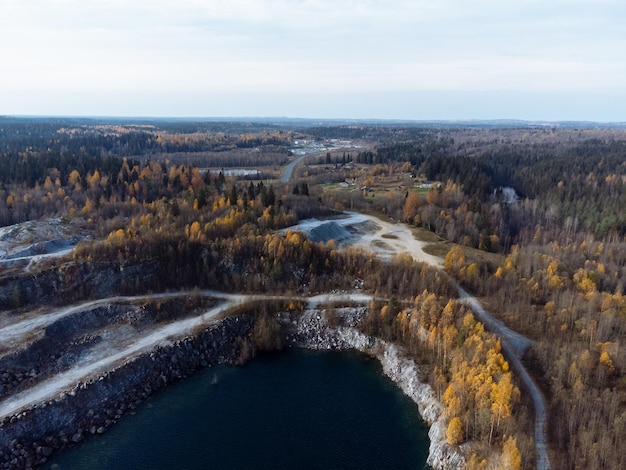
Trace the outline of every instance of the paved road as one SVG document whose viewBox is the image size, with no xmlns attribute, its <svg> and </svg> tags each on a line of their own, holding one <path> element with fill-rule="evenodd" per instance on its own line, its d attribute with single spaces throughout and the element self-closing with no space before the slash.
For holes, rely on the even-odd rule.
<svg viewBox="0 0 626 470">
<path fill-rule="evenodd" d="M 323 155 L 327 152 L 315 152 L 299 156 L 285 167 L 285 170 L 282 176 L 280 181 L 283 183 L 287 183 L 292 177 L 294 171 L 297 166 L 305 159 L 309 157 Z"/>
</svg>

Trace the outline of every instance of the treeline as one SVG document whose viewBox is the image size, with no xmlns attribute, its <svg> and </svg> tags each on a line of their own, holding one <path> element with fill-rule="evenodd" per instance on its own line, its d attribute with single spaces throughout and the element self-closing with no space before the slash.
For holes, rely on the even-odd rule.
<svg viewBox="0 0 626 470">
<path fill-rule="evenodd" d="M 280 132 L 270 134 L 266 133 L 260 134 L 241 134 L 233 135 L 221 133 L 215 134 L 208 134 L 204 133 L 194 134 L 176 134 L 160 133 L 157 138 L 158 150 L 165 153 L 182 152 L 224 152 L 237 149 L 251 149 L 262 146 L 269 146 L 278 147 L 286 150 L 291 143 L 291 134 Z"/>
<path fill-rule="evenodd" d="M 429 158 L 438 156 L 448 151 L 452 143 L 454 142 L 452 138 L 428 134 L 415 142 L 394 143 L 394 144 L 380 147 L 375 151 L 367 151 L 359 152 L 356 159 L 357 163 L 372 164 L 380 164 L 399 163 L 409 162 L 416 167 L 420 166 Z"/>
<path fill-rule="evenodd" d="M 220 181 L 219 176 L 203 175 L 195 168 L 190 169 L 183 166 L 171 166 L 155 163 L 142 164 L 134 160 L 80 156 L 56 157 L 49 155 L 44 157 L 27 157 L 0 159 L 1 174 L 0 179 L 0 225 L 7 225 L 54 214 L 72 217 L 79 215 L 89 215 L 94 208 L 111 207 L 124 202 L 148 202 L 158 198 L 177 195 L 182 191 L 193 191 L 196 198 L 201 200 L 204 193 L 210 189 L 222 191 L 225 179 Z"/>
<path fill-rule="evenodd" d="M 299 129 L 300 132 L 318 139 L 339 139 L 362 140 L 372 143 L 375 142 L 384 146 L 401 142 L 437 142 L 437 141 L 449 143 L 453 142 L 452 134 L 459 131 L 448 129 L 441 126 L 389 124 L 377 123 L 367 124 L 357 123 L 359 124 L 345 125 L 312 126 Z"/>
<path fill-rule="evenodd" d="M 170 163 L 179 165 L 196 166 L 203 168 L 211 167 L 214 168 L 256 168 L 263 170 L 261 167 L 271 167 L 288 164 L 288 151 L 283 147 L 273 146 L 268 145 L 255 150 L 236 148 L 226 149 L 219 152 L 215 151 L 209 152 L 178 152 L 163 154 L 146 155 L 148 157 L 160 161 L 166 161 Z"/>
<path fill-rule="evenodd" d="M 37 125 L 31 125 L 4 123 L 0 125 L 2 129 L 0 133 L 0 156 L 23 155 L 39 156 L 47 154 L 68 156 L 137 156 L 147 152 L 161 150 L 156 140 L 156 135 L 143 129 L 125 129 L 121 132 L 117 130 L 105 133 L 82 132 L 79 128 L 76 132 L 66 131 L 59 125 L 44 123 Z"/>
<path fill-rule="evenodd" d="M 63 155 L 59 153 L 50 152 L 43 155 L 6 155 L 0 159 L 0 184 L 4 186 L 23 184 L 30 188 L 44 184 L 47 177 L 59 178 L 60 185 L 67 185 L 70 174 L 75 171 L 82 175 L 93 173 L 97 170 L 100 174 L 110 177 L 119 173 L 123 164 L 123 160 L 119 158 L 94 156 L 83 154 L 70 153 Z M 140 165 L 138 161 L 131 159 L 126 161 L 131 168 Z"/>
<path fill-rule="evenodd" d="M 53 214 L 73 217 L 79 215 L 93 217 L 97 208 L 105 218 L 119 210 L 119 206 L 126 202 L 137 203 L 148 203 L 163 198 L 173 199 L 184 198 L 190 206 L 205 206 L 215 199 L 237 199 L 241 193 L 245 205 L 259 195 L 263 199 L 272 194 L 274 188 L 264 187 L 262 181 L 252 188 L 242 185 L 239 189 L 227 180 L 223 173 L 201 172 L 198 167 L 159 162 L 147 162 L 124 158 L 47 154 L 42 156 L 25 156 L 0 158 L 0 226 L 13 224 Z M 233 197 L 233 187 L 238 193 Z"/>
<path fill-rule="evenodd" d="M 182 152 L 224 152 L 236 149 L 252 149 L 265 146 L 278 147 L 285 155 L 292 139 L 292 132 L 268 125 L 264 126 L 241 123 L 217 123 L 155 122 L 141 123 L 127 122 L 51 119 L 13 119 L 5 118 L 0 121 L 0 156 L 42 156 L 47 154 L 55 156 L 97 156 L 136 157 L 147 155 Z"/>
<path fill-rule="evenodd" d="M 624 236 L 626 232 L 626 213 L 623 209 L 626 202 L 626 141 L 608 141 L 594 139 L 572 146 L 536 145 L 525 148 L 505 149 L 495 154 L 489 153 L 480 159 L 493 170 L 493 180 L 498 184 L 514 186 L 524 196 L 540 205 L 532 211 L 539 213 L 544 219 L 541 224 L 546 229 L 551 229 L 553 224 L 563 225 L 567 222 L 574 225 L 573 232 L 581 229 L 593 233 L 598 238 L 603 239 L 612 235 Z M 519 215 L 519 226 L 528 225 L 529 217 L 528 213 Z"/>
<path fill-rule="evenodd" d="M 129 263 L 156 262 L 163 273 L 157 286 L 144 286 L 140 279 L 125 286 L 128 291 L 199 286 L 241 291 L 260 292 L 310 290 L 316 292 L 339 287 L 352 288 L 349 279 L 361 278 L 371 290 L 404 296 L 412 294 L 413 285 L 426 282 L 432 290 L 444 295 L 447 286 L 406 260 L 399 259 L 390 265 L 365 259 L 361 253 L 353 250 L 336 250 L 333 246 L 313 245 L 300 234 L 276 235 L 275 230 L 293 225 L 303 218 L 332 214 L 312 192 L 305 180 L 293 185 L 272 186 L 263 183 L 239 182 L 220 174 L 202 173 L 197 167 L 126 159 L 48 154 L 0 159 L 0 224 L 6 225 L 47 216 L 81 217 L 93 231 L 98 240 L 80 245 L 75 252 L 76 261 Z"/>
</svg>

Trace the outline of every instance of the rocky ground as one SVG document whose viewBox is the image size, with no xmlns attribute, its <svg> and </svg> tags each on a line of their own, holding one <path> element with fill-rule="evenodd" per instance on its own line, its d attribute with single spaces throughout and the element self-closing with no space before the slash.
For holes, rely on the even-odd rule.
<svg viewBox="0 0 626 470">
<path fill-rule="evenodd" d="M 54 450 L 82 441 L 86 434 L 100 434 L 148 396 L 173 381 L 188 376 L 200 367 L 237 362 L 240 356 L 242 343 L 239 339 L 248 335 L 252 324 L 251 318 L 228 318 L 195 334 L 133 357 L 112 369 L 91 377 L 86 382 L 79 382 L 55 398 L 38 404 L 3 419 L 0 423 L 0 468 L 13 469 L 34 467 L 45 462 Z"/>
<path fill-rule="evenodd" d="M 91 234 L 88 230 L 81 228 L 82 224 L 78 221 L 71 221 L 61 218 L 55 218 L 38 221 L 29 221 L 5 227 L 0 227 L 0 266 L 6 269 L 13 268 L 29 271 L 35 264 L 44 259 L 64 256 L 70 254 L 76 245 L 82 240 L 90 238 Z"/>
</svg>

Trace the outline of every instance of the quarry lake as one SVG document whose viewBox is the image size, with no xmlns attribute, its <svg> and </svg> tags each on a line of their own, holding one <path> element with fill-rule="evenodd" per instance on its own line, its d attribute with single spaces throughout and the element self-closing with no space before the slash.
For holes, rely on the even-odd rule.
<svg viewBox="0 0 626 470">
<path fill-rule="evenodd" d="M 58 453 L 42 468 L 59 470 L 100 469 L 165 469 L 248 468 L 287 469 L 299 468 L 424 469 L 429 443 L 426 428 L 418 413 L 416 405 L 382 374 L 378 361 L 357 353 L 338 353 L 303 351 L 263 355 L 242 367 L 218 367 L 206 369 L 187 379 L 172 385 L 144 402 L 133 415 L 126 416 L 102 435 L 89 437 L 81 444 Z"/>
</svg>

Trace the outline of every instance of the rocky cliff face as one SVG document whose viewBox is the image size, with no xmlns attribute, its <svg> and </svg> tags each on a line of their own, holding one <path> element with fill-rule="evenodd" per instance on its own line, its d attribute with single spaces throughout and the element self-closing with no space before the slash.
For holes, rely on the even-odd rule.
<svg viewBox="0 0 626 470">
<path fill-rule="evenodd" d="M 0 469 L 30 468 L 45 462 L 54 450 L 82 440 L 86 434 L 99 434 L 150 395 L 171 382 L 190 375 L 199 368 L 218 364 L 237 363 L 249 356 L 249 338 L 254 326 L 254 316 L 244 315 L 237 317 L 229 317 L 210 327 L 201 330 L 192 336 L 155 349 L 151 352 L 140 355 L 112 370 L 76 386 L 58 398 L 31 408 L 3 421 L 0 425 Z M 354 327 L 366 310 L 350 308 L 341 312 L 342 327 L 331 328 L 320 310 L 308 310 L 299 317 L 277 316 L 288 334 L 288 338 L 292 346 L 321 350 L 340 350 L 355 349 L 377 357 L 380 361 L 384 371 L 417 405 L 424 420 L 431 425 L 429 436 L 431 441 L 428 462 L 435 469 L 460 469 L 466 464 L 463 455 L 448 445 L 445 438 L 445 424 L 442 407 L 430 386 L 420 379 L 423 375 L 418 366 L 404 356 L 395 345 L 364 335 Z"/>
<path fill-rule="evenodd" d="M 291 341 L 300 347 L 318 350 L 338 350 L 355 349 L 374 356 L 380 361 L 384 373 L 408 396 L 417 404 L 421 416 L 430 426 L 429 434 L 430 444 L 427 462 L 432 468 L 449 470 L 465 468 L 466 462 L 463 453 L 448 444 L 445 436 L 446 426 L 443 408 L 429 384 L 422 380 L 424 374 L 414 362 L 403 355 L 398 347 L 390 343 L 364 335 L 353 326 L 359 321 L 354 315 L 354 309 L 346 309 L 347 317 L 343 314 L 344 322 L 352 326 L 329 327 L 322 312 L 315 310 L 306 311 L 297 322 Z"/>
</svg>

